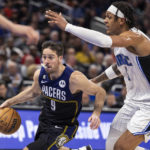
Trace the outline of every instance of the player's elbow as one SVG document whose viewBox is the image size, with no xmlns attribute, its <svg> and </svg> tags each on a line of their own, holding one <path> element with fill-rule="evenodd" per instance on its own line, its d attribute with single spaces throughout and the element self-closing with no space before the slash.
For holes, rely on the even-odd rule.
<svg viewBox="0 0 150 150">
<path fill-rule="evenodd" d="M 32 96 L 33 98 L 38 96 L 42 93 L 41 92 L 33 91 Z"/>
</svg>

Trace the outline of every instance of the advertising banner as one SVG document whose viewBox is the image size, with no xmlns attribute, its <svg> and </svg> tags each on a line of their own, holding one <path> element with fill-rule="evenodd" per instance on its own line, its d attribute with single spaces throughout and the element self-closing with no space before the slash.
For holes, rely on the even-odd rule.
<svg viewBox="0 0 150 150">
<path fill-rule="evenodd" d="M 90 124 L 88 121 L 89 116 L 90 118 L 91 112 L 81 112 L 79 116 L 79 127 L 76 135 L 74 139 L 65 145 L 72 148 L 77 148 L 88 144 L 92 145 L 93 149 L 98 150 L 105 150 L 105 143 L 107 138 L 111 123 L 116 113 L 107 112 L 103 112 L 101 115 L 101 123 L 98 129 L 94 130 L 91 130 L 89 126 Z M 38 126 L 38 119 L 40 112 L 39 110 L 17 110 L 19 113 L 21 117 L 22 121 L 21 125 L 18 131 L 15 133 L 11 135 L 8 135 L 0 134 L 0 148 L 1 150 L 8 149 L 21 149 L 23 148 L 30 143 L 34 141 L 34 137 Z M 144 144 L 145 147 L 150 148 L 150 142 L 146 144 Z"/>
</svg>

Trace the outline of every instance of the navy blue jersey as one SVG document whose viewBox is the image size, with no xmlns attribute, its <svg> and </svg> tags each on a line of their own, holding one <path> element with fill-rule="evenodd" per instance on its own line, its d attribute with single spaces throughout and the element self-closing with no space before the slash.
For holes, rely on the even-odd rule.
<svg viewBox="0 0 150 150">
<path fill-rule="evenodd" d="M 78 123 L 77 118 L 79 113 L 81 109 L 81 106 L 82 92 L 76 93 L 77 94 L 72 94 L 69 88 L 69 80 L 71 75 L 73 71 L 70 67 L 66 66 L 64 71 L 63 72 L 60 77 L 55 80 L 51 80 L 49 77 L 48 73 L 45 71 L 44 67 L 41 67 L 41 69 L 39 77 L 39 84 L 41 88 L 43 94 L 43 98 L 42 99 L 44 107 L 43 106 L 42 112 L 39 118 L 39 121 L 46 125 L 77 125 Z"/>
</svg>

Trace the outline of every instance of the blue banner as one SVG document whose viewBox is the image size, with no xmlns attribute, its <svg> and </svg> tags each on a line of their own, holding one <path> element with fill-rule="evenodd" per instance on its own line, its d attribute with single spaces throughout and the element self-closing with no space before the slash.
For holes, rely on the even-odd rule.
<svg viewBox="0 0 150 150">
<path fill-rule="evenodd" d="M 105 150 L 105 142 L 108 135 L 109 129 L 112 121 L 116 113 L 107 113 L 109 112 L 103 113 L 101 115 L 101 123 L 98 129 L 94 130 L 91 130 L 89 126 L 88 118 L 90 117 L 91 113 L 92 112 L 81 112 L 79 116 L 79 122 L 80 124 L 76 135 L 74 139 L 65 145 L 72 148 L 77 148 L 88 144 L 92 145 L 93 149 L 101 150 Z M 15 133 L 11 135 L 8 135 L 0 134 L 0 149 L 21 149 L 23 148 L 30 143 L 34 141 L 34 137 L 38 126 L 38 119 L 40 112 L 41 111 L 35 110 L 18 110 L 22 120 L 22 123 L 18 131 Z M 146 144 L 143 144 L 148 148 L 150 148 L 150 142 Z"/>
</svg>

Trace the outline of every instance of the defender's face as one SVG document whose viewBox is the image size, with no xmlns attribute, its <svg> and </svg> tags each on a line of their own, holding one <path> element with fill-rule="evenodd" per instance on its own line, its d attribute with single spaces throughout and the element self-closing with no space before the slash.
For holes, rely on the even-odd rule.
<svg viewBox="0 0 150 150">
<path fill-rule="evenodd" d="M 121 29 L 120 28 L 118 20 L 119 19 L 115 20 L 115 15 L 114 15 L 111 13 L 107 11 L 106 14 L 106 18 L 105 16 L 104 22 L 107 28 L 106 32 L 107 32 L 108 35 L 113 35 L 118 34 L 119 31 L 117 31 Z"/>
<path fill-rule="evenodd" d="M 56 54 L 56 51 L 52 51 L 50 48 L 46 48 L 43 50 L 42 59 L 43 63 L 45 67 L 45 70 L 49 73 L 54 73 L 58 71 L 59 66 L 61 62 L 61 58 L 62 56 L 57 57 L 59 56 Z"/>
</svg>

